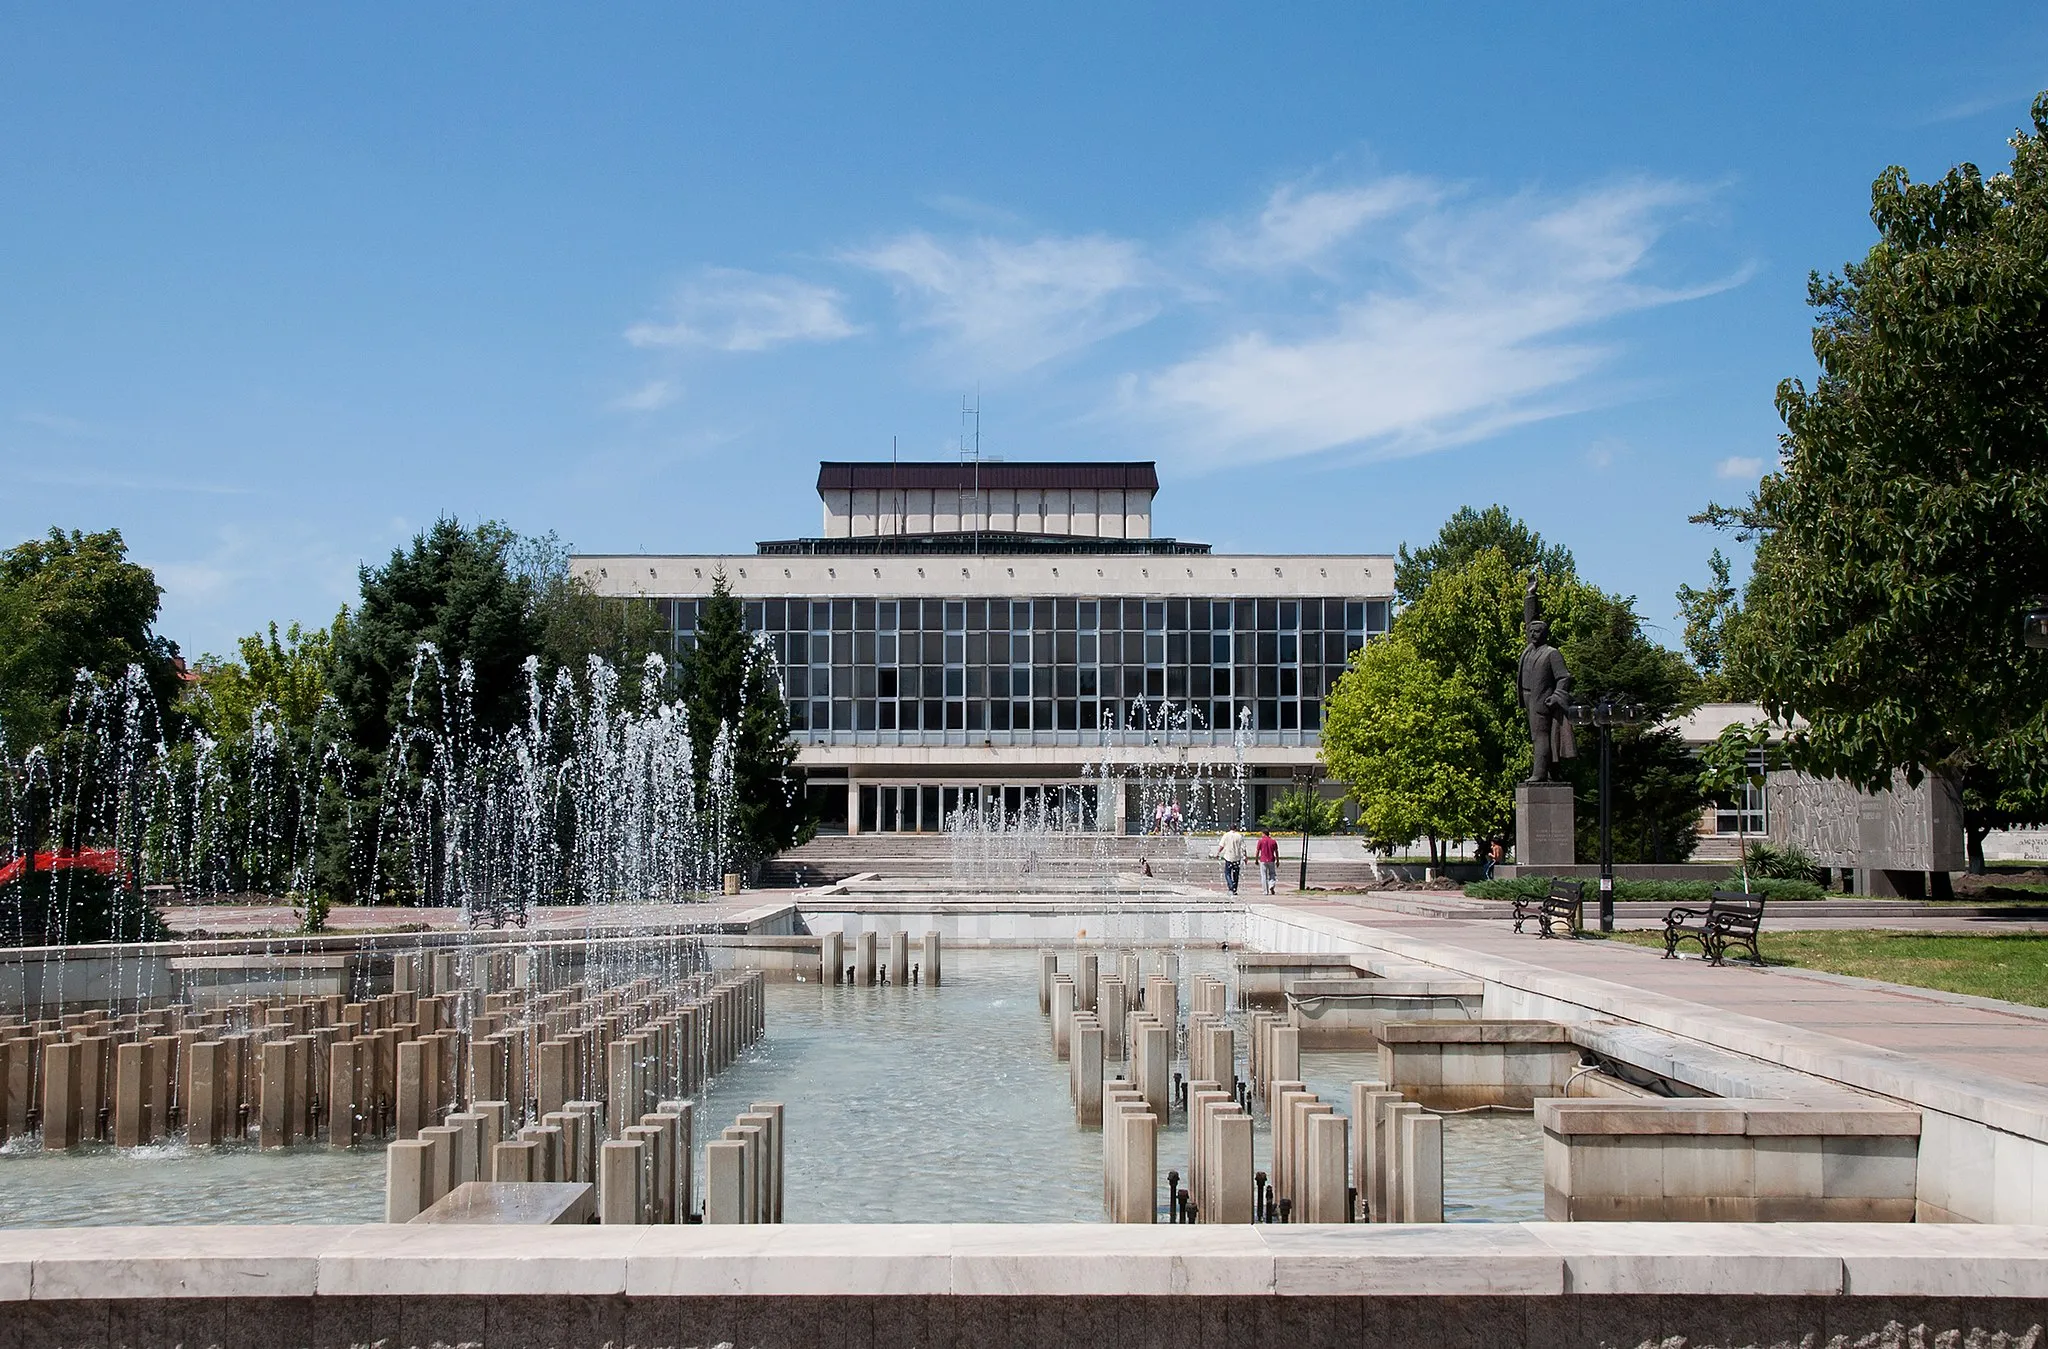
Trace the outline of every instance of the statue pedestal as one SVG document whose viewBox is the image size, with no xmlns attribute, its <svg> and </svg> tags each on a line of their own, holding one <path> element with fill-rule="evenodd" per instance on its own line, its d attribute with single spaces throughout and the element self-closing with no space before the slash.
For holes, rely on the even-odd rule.
<svg viewBox="0 0 2048 1349">
<path fill-rule="evenodd" d="M 1554 782 L 1524 782 L 1516 786 L 1516 843 L 1515 862 L 1518 868 L 1573 865 L 1576 861 L 1574 795 L 1571 783 Z"/>
</svg>

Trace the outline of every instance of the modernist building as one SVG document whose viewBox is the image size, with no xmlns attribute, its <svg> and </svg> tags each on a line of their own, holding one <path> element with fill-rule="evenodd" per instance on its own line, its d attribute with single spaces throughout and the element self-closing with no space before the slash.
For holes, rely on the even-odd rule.
<svg viewBox="0 0 2048 1349">
<path fill-rule="evenodd" d="M 1352 651 L 1389 625 L 1394 563 L 1389 555 L 1227 554 L 1151 532 L 1158 478 L 1153 463 L 966 462 L 824 462 L 817 478 L 824 520 L 821 536 L 762 542 L 751 555 L 582 555 L 575 566 L 604 595 L 658 600 L 681 651 L 692 641 L 698 612 L 720 571 L 779 660 L 807 784 L 829 829 L 930 831 L 961 806 L 1051 807 L 1105 829 L 1139 831 L 1165 795 L 1181 801 L 1186 821 L 1255 818 L 1301 775 L 1315 772 L 1324 699 Z"/>
</svg>

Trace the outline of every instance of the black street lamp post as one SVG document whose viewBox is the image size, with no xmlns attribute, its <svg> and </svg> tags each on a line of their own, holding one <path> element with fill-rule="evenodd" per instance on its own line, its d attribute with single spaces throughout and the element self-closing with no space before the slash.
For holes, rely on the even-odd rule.
<svg viewBox="0 0 2048 1349">
<path fill-rule="evenodd" d="M 1611 828 L 1611 745 L 1613 727 L 1639 724 L 1643 719 L 1643 710 L 1638 706 L 1605 697 L 1593 703 L 1572 705 L 1574 722 L 1593 725 L 1599 732 L 1598 791 L 1600 848 L 1599 898 L 1598 911 L 1600 932 L 1611 933 L 1614 929 L 1614 906 Z"/>
<path fill-rule="evenodd" d="M 1299 804 L 1302 813 L 1301 824 L 1302 833 L 1298 885 L 1299 891 L 1306 892 L 1307 886 L 1310 816 L 1312 805 L 1311 792 L 1320 775 L 1320 767 L 1309 767 L 1295 770 L 1293 776 L 1299 796 Z"/>
</svg>

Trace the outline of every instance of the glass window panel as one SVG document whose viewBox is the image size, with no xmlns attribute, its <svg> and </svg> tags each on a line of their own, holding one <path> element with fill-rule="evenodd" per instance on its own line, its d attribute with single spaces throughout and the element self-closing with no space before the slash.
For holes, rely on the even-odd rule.
<svg viewBox="0 0 2048 1349">
<path fill-rule="evenodd" d="M 1054 658 L 1059 664 L 1072 665 L 1077 660 L 1077 638 L 1073 631 L 1063 628 L 1057 634 L 1054 645 Z"/>
<path fill-rule="evenodd" d="M 811 726 L 813 730 L 829 730 L 831 726 L 831 702 L 814 697 L 811 703 Z"/>
<path fill-rule="evenodd" d="M 1363 631 L 1365 627 L 1365 618 L 1366 606 L 1363 602 L 1355 601 L 1350 601 L 1345 603 L 1346 628 L 1351 631 Z"/>
<path fill-rule="evenodd" d="M 1045 699 L 1040 699 L 1033 702 L 1033 729 L 1051 730 L 1054 725 L 1051 700 Z"/>
<path fill-rule="evenodd" d="M 1278 729 L 1285 730 L 1293 730 L 1298 729 L 1298 704 L 1290 700 L 1282 700 L 1279 705 L 1280 720 Z"/>
<path fill-rule="evenodd" d="M 1263 632 L 1277 631 L 1279 606 L 1278 600 L 1267 599 L 1257 601 L 1258 629 Z"/>
<path fill-rule="evenodd" d="M 853 726 L 852 699 L 835 699 L 832 704 L 832 726 L 834 730 L 852 730 Z"/>
<path fill-rule="evenodd" d="M 983 667 L 969 666 L 965 672 L 965 697 L 977 698 L 986 696 L 988 673 Z"/>
<path fill-rule="evenodd" d="M 1210 723 L 1212 727 L 1225 731 L 1235 731 L 1232 706 L 1228 701 L 1217 701 L 1212 704 L 1210 712 Z"/>
<path fill-rule="evenodd" d="M 1097 629 L 1099 624 L 1099 605 L 1097 601 L 1083 601 L 1079 603 L 1078 618 L 1078 628 L 1083 631 L 1092 631 Z"/>
<path fill-rule="evenodd" d="M 1054 626 L 1061 632 L 1074 631 L 1077 625 L 1077 602 L 1070 599 L 1062 599 L 1054 602 L 1055 614 Z"/>
<path fill-rule="evenodd" d="M 1279 603 L 1279 627 L 1284 631 L 1298 630 L 1300 624 L 1300 607 L 1297 601 L 1286 600 Z"/>
<path fill-rule="evenodd" d="M 958 665 L 964 663 L 965 653 L 965 637 L 958 633 L 949 633 L 944 636 L 944 654 L 945 662 L 950 665 Z"/>
<path fill-rule="evenodd" d="M 1321 702 L 1314 700 L 1304 700 L 1301 704 L 1301 730 L 1320 730 Z"/>
<path fill-rule="evenodd" d="M 744 621 L 747 628 L 751 631 L 759 631 L 763 629 L 765 620 L 764 605 L 763 601 L 746 601 L 744 608 Z"/>
<path fill-rule="evenodd" d="M 787 696 L 792 699 L 802 699 L 808 697 L 809 687 L 809 670 L 807 666 L 797 665 L 785 669 L 785 681 L 788 691 Z"/>
<path fill-rule="evenodd" d="M 1301 663 L 1305 665 L 1321 665 L 1323 641 L 1321 631 L 1305 631 L 1301 639 Z"/>
<path fill-rule="evenodd" d="M 1011 628 L 1013 632 L 1028 632 L 1031 627 L 1031 618 L 1032 606 L 1029 600 L 1018 600 L 1011 603 Z"/>
<path fill-rule="evenodd" d="M 944 617 L 945 629 L 950 632 L 961 632 L 965 630 L 966 608 L 964 601 L 947 601 L 944 605 Z"/>
<path fill-rule="evenodd" d="M 1165 664 L 1166 645 L 1164 636 L 1159 634 L 1146 634 L 1144 641 L 1144 656 L 1147 664 L 1156 666 Z"/>
<path fill-rule="evenodd" d="M 1128 665 L 1142 665 L 1144 661 L 1144 634 L 1139 631 L 1126 631 L 1122 640 L 1122 663 Z"/>
<path fill-rule="evenodd" d="M 1084 698 L 1079 705 L 1078 718 L 1081 730 L 1095 730 L 1100 726 L 1101 707 L 1098 701 Z"/>
<path fill-rule="evenodd" d="M 966 729 L 970 731 L 980 731 L 986 729 L 987 703 L 971 696 L 966 704 Z"/>
<path fill-rule="evenodd" d="M 1279 682 L 1278 686 L 1280 697 L 1289 698 L 1298 696 L 1299 691 L 1298 678 L 1298 670 L 1292 666 L 1282 666 L 1278 671 Z"/>
<path fill-rule="evenodd" d="M 1077 681 L 1079 696 L 1092 697 L 1099 693 L 1098 670 L 1090 666 L 1077 670 Z"/>
<path fill-rule="evenodd" d="M 1089 666 L 1097 665 L 1097 657 L 1099 637 L 1085 632 L 1078 636 L 1076 658 L 1079 664 Z"/>
<path fill-rule="evenodd" d="M 1011 707 L 1012 730 L 1023 731 L 1032 729 L 1031 716 L 1031 702 L 1012 700 Z"/>
<path fill-rule="evenodd" d="M 951 698 L 959 698 L 965 696 L 965 672 L 957 667 L 944 671 L 944 696 Z"/>
<path fill-rule="evenodd" d="M 1232 690 L 1232 671 L 1227 668 L 1218 668 L 1212 671 L 1213 689 L 1215 695 L 1223 697 L 1229 696 Z"/>
<path fill-rule="evenodd" d="M 1145 671 L 1145 696 L 1155 700 L 1165 696 L 1164 677 L 1164 669 L 1155 668 Z"/>
<path fill-rule="evenodd" d="M 928 700 L 942 697 L 945 671 L 942 666 L 927 666 L 922 669 L 921 687 L 923 696 Z"/>
<path fill-rule="evenodd" d="M 1247 599 L 1235 601 L 1234 627 L 1240 631 L 1255 630 L 1257 626 L 1256 618 L 1257 602 L 1252 600 Z"/>
<path fill-rule="evenodd" d="M 1262 666 L 1272 666 L 1278 664 L 1278 635 L 1274 632 L 1262 632 L 1257 635 L 1256 646 L 1256 663 Z"/>
<path fill-rule="evenodd" d="M 1146 601 L 1144 607 L 1144 623 L 1147 631 L 1163 631 L 1165 627 L 1165 604 L 1161 601 Z"/>
<path fill-rule="evenodd" d="M 1189 691 L 1191 696 L 1200 699 L 1206 699 L 1211 696 L 1213 688 L 1213 672 L 1209 666 L 1196 666 L 1191 669 Z"/>
<path fill-rule="evenodd" d="M 789 634 L 787 661 L 795 665 L 804 665 L 809 663 L 809 636 L 806 632 L 798 631 Z"/>
<path fill-rule="evenodd" d="M 1217 633 L 1211 639 L 1211 662 L 1217 665 L 1228 665 L 1231 661 L 1231 637 L 1226 633 Z"/>
<path fill-rule="evenodd" d="M 943 665 L 944 638 L 942 634 L 928 631 L 922 634 L 920 645 L 921 663 L 932 665 Z"/>
<path fill-rule="evenodd" d="M 1189 617 L 1189 607 L 1186 599 L 1175 599 L 1167 602 L 1167 613 L 1166 620 L 1168 629 L 1172 631 L 1183 631 L 1188 627 Z"/>
<path fill-rule="evenodd" d="M 1078 696 L 1078 672 L 1072 666 L 1061 666 L 1056 668 L 1054 689 L 1056 696 L 1063 698 L 1073 698 Z"/>
<path fill-rule="evenodd" d="M 965 703 L 958 701 L 948 701 L 945 705 L 946 727 L 950 730 L 960 730 L 965 728 Z"/>
<path fill-rule="evenodd" d="M 891 600 L 877 602 L 877 625 L 879 630 L 892 631 L 898 627 L 898 602 Z"/>
<path fill-rule="evenodd" d="M 1373 632 L 1385 632 L 1389 630 L 1389 602 L 1384 600 L 1377 600 L 1367 603 L 1367 630 Z"/>
<path fill-rule="evenodd" d="M 1178 700 L 1186 698 L 1188 694 L 1187 670 L 1185 666 L 1175 665 L 1167 667 L 1165 693 L 1168 698 Z"/>
<path fill-rule="evenodd" d="M 854 634 L 853 647 L 853 656 L 856 663 L 863 665 L 872 665 L 876 658 L 876 638 L 874 633 L 865 631 Z"/>
<path fill-rule="evenodd" d="M 966 635 L 965 648 L 965 658 L 967 663 L 972 666 L 984 665 L 988 662 L 990 638 L 986 631 L 971 631 Z"/>
<path fill-rule="evenodd" d="M 787 601 L 780 599 L 775 599 L 766 602 L 766 626 L 771 629 L 786 629 L 788 625 L 787 620 Z"/>
<path fill-rule="evenodd" d="M 877 704 L 872 698 L 864 698 L 855 703 L 856 724 L 855 729 L 862 731 L 873 731 L 877 729 Z"/>
<path fill-rule="evenodd" d="M 1292 632 L 1284 632 L 1279 635 L 1278 648 L 1278 661 L 1284 665 L 1293 665 L 1299 661 L 1298 637 Z"/>
<path fill-rule="evenodd" d="M 878 703 L 877 711 L 878 717 L 878 729 L 885 731 L 892 731 L 897 729 L 898 705 L 895 701 L 885 701 Z"/>
<path fill-rule="evenodd" d="M 1277 696 L 1277 690 L 1279 670 L 1275 666 L 1259 666 L 1256 671 L 1256 682 L 1257 696 L 1261 698 L 1273 698 Z"/>
<path fill-rule="evenodd" d="M 851 632 L 853 625 L 853 603 L 849 600 L 840 600 L 832 602 L 832 628 L 838 632 Z"/>
<path fill-rule="evenodd" d="M 1006 700 L 991 700 L 988 705 L 989 729 L 995 731 L 1006 731 L 1010 729 L 1010 714 L 1011 704 Z"/>
<path fill-rule="evenodd" d="M 1278 703 L 1272 700 L 1260 700 L 1257 705 L 1256 728 L 1260 730 L 1279 730 Z"/>
<path fill-rule="evenodd" d="M 878 672 L 874 667 L 864 665 L 856 667 L 854 689 L 855 696 L 865 699 L 871 699 L 878 696 L 879 688 Z"/>
<path fill-rule="evenodd" d="M 1056 702 L 1057 729 L 1069 731 L 1078 730 L 1078 713 L 1076 701 L 1062 699 Z"/>
<path fill-rule="evenodd" d="M 894 667 L 883 667 L 876 671 L 877 696 L 884 698 L 893 698 L 899 695 L 899 671 Z"/>
</svg>

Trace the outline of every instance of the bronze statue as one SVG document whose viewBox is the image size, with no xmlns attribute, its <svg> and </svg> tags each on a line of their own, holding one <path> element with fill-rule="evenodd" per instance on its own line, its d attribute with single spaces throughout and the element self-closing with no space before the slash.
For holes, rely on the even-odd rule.
<svg viewBox="0 0 2048 1349">
<path fill-rule="evenodd" d="M 1558 649 L 1551 645 L 1548 625 L 1540 616 L 1536 581 L 1532 576 L 1525 593 L 1524 615 L 1527 644 L 1518 663 L 1518 685 L 1521 701 L 1527 711 L 1533 751 L 1531 782 L 1551 781 L 1554 762 L 1576 756 L 1570 709 L 1571 676 Z"/>
</svg>

